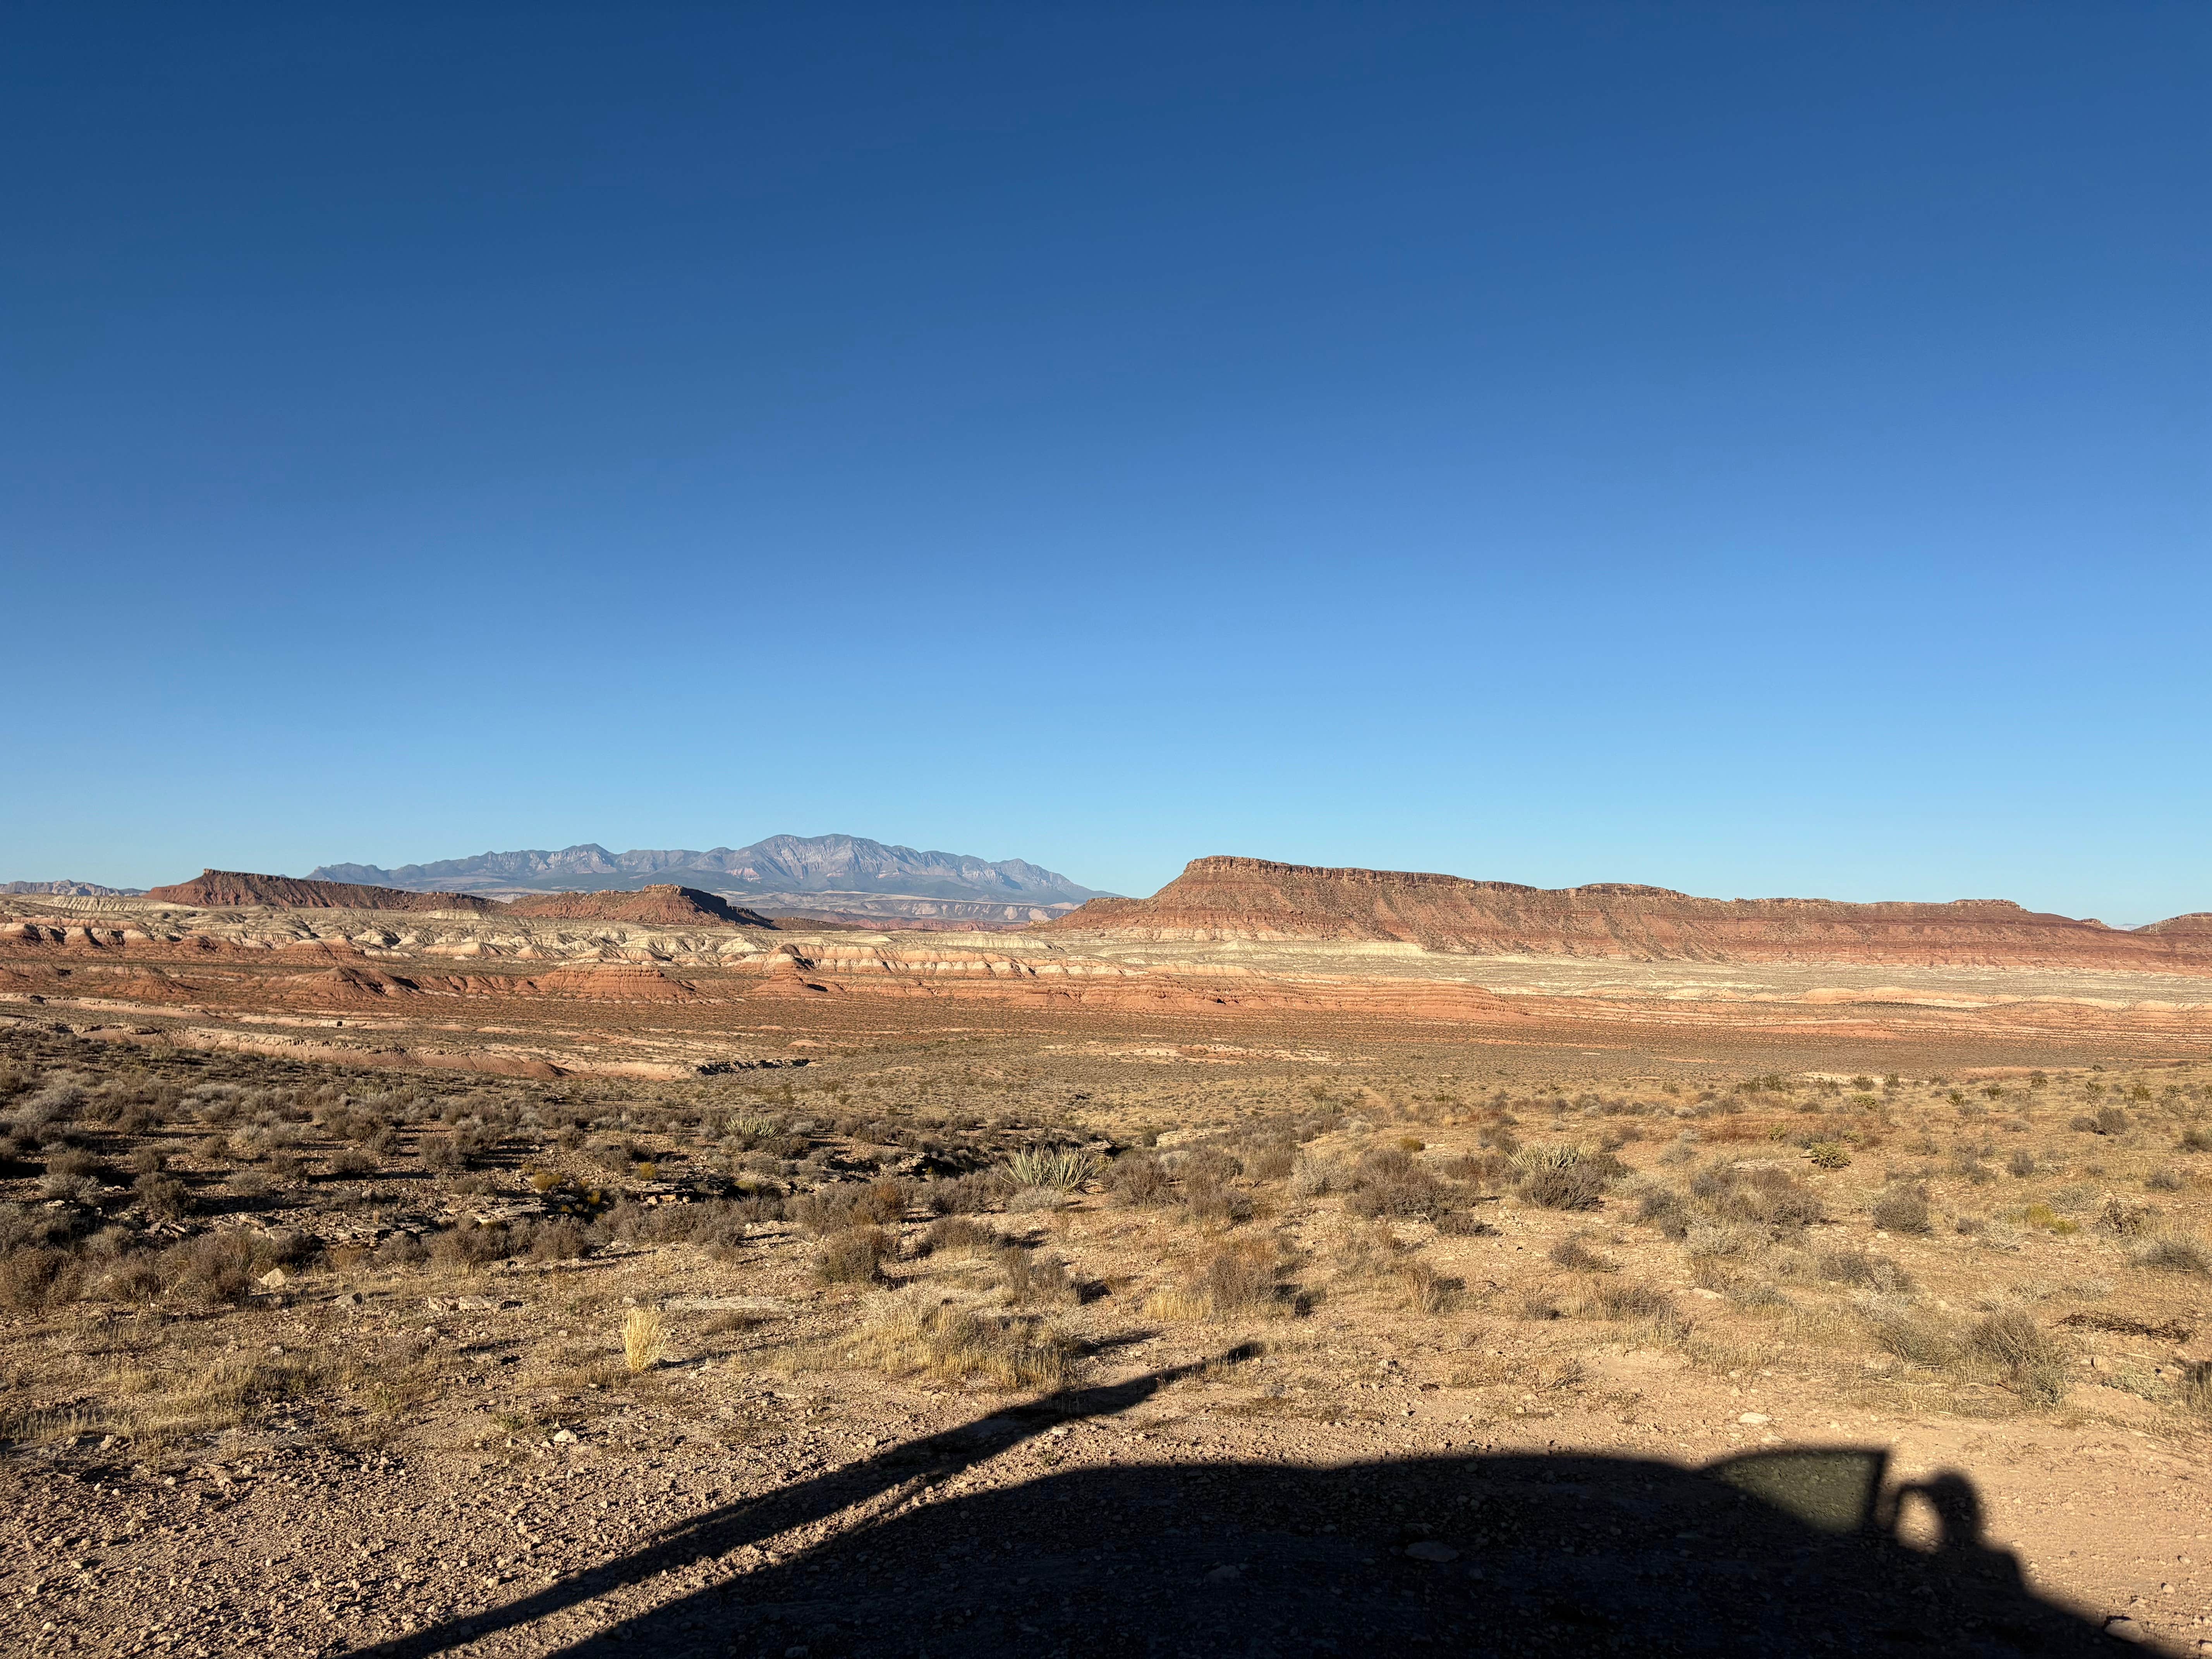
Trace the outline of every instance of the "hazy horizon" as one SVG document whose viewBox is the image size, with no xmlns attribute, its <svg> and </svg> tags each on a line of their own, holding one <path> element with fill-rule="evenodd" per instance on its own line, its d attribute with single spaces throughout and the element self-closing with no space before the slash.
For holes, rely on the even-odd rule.
<svg viewBox="0 0 2212 1659">
<path fill-rule="evenodd" d="M 2193 912 L 2185 910 L 2141 916 L 2094 916 L 2087 913 L 2064 912 L 2006 893 L 1954 893 L 1936 897 L 1922 894 L 1875 893 L 1863 895 L 1828 892 L 1698 892 L 1690 889 L 1674 888 L 1692 896 L 1723 899 L 1802 898 L 1850 902 L 1942 902 L 1963 900 L 2009 900 L 2031 911 L 2069 915 L 2100 921 L 2112 927 L 2130 929 Z M 556 846 L 544 843 L 481 849 L 480 853 L 396 860 L 324 860 L 301 868 L 258 872 L 307 879 L 317 870 L 360 865 L 392 874 L 408 868 L 526 851 L 556 853 L 583 846 L 599 845 L 618 858 L 642 851 L 710 851 L 725 847 L 739 849 L 788 832 L 777 831 L 741 842 L 717 842 L 713 848 L 678 849 L 672 847 L 617 848 L 600 839 L 588 838 Z M 975 858 L 992 864 L 1021 860 L 1106 896 L 1148 897 L 1174 878 L 1191 860 L 1215 856 L 1253 857 L 1293 864 L 1312 862 L 1249 852 L 1194 854 L 1153 886 L 1139 890 L 1103 889 L 1049 861 L 1019 853 L 994 854 L 945 848 L 923 848 L 901 842 L 839 830 L 818 832 L 818 837 L 848 836 L 856 840 L 868 840 L 893 849 L 935 855 Z M 1663 888 L 1669 884 L 1631 876 L 1602 875 L 1583 881 L 1544 884 L 1525 882 L 1512 875 L 1462 870 L 1426 871 L 1480 881 L 1498 881 L 1532 886 L 1577 887 L 1615 881 Z M 74 872 L 65 876 L 0 877 L 0 880 L 80 880 L 112 886 L 145 888 L 178 884 L 198 874 L 201 868 L 237 869 L 242 866 L 216 864 L 147 882 L 109 880 Z M 489 878 L 482 885 L 487 888 L 503 884 Z M 1387 867 L 1367 865 L 1349 867 Z"/>
</svg>

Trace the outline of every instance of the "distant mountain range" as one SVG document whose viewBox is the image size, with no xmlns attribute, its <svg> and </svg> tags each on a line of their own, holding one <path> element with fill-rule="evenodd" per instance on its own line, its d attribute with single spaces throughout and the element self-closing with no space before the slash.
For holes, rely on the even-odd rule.
<svg viewBox="0 0 2212 1659">
<path fill-rule="evenodd" d="M 136 896 L 144 892 L 143 889 L 111 887 L 94 883 L 62 879 L 44 881 L 18 880 L 0 884 L 0 895 L 94 897 L 98 896 Z"/>
<path fill-rule="evenodd" d="M 635 850 L 617 854 L 592 842 L 553 850 L 526 849 L 389 868 L 355 863 L 328 864 L 313 870 L 307 879 L 362 884 L 419 892 L 465 892 L 501 899 L 541 892 L 629 890 L 671 884 L 702 889 L 765 913 L 861 922 L 921 921 L 966 926 L 1017 926 L 1059 915 L 1101 894 L 1021 859 L 990 861 L 975 856 L 915 849 L 842 834 L 810 837 L 776 836 L 741 848 Z"/>
</svg>

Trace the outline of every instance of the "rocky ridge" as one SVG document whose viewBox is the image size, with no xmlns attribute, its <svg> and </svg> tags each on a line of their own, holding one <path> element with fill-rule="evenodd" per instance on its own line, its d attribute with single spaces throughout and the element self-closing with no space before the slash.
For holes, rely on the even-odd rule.
<svg viewBox="0 0 2212 1659">
<path fill-rule="evenodd" d="M 392 911 L 490 911 L 495 902 L 464 894 L 425 894 L 346 883 L 210 869 L 191 881 L 150 889 L 142 896 L 149 902 L 203 908 L 254 906 L 304 909 L 348 908 Z"/>
<path fill-rule="evenodd" d="M 1859 903 L 1795 898 L 1712 900 L 1654 886 L 1607 883 L 1556 890 L 1434 873 L 1309 866 L 1218 855 L 1192 860 L 1181 876 L 1149 899 L 1100 898 L 1031 931 L 1126 940 L 1325 940 L 1409 944 L 1426 951 L 1483 956 L 1591 957 L 1644 961 L 1884 963 L 1903 966 L 2074 967 L 2212 975 L 2212 915 L 2192 914 L 2134 930 L 2026 909 L 2006 900 Z"/>
</svg>

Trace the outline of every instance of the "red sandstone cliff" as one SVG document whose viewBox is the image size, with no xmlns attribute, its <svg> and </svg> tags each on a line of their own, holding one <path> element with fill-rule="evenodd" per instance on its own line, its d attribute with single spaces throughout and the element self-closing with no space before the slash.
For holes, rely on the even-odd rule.
<svg viewBox="0 0 2212 1659">
<path fill-rule="evenodd" d="M 143 896 L 148 902 L 166 902 L 207 908 L 264 906 L 290 908 L 352 908 L 391 911 L 492 911 L 504 908 L 495 902 L 466 894 L 413 892 L 388 888 L 209 869 L 192 881 L 149 890 Z"/>
<path fill-rule="evenodd" d="M 1607 883 L 1559 890 L 1426 873 L 1310 867 L 1234 856 L 1195 859 L 1180 877 L 1150 899 L 1101 898 L 1030 931 L 1154 940 L 1196 939 L 1404 941 L 1433 951 L 1480 955 L 1553 955 L 1647 960 L 1868 962 L 1912 965 L 2059 967 L 2212 974 L 2212 919 L 2192 915 L 2130 932 L 2059 915 L 2032 913 L 2006 900 L 1857 903 L 1808 899 L 1711 900 L 1652 886 Z"/>
</svg>

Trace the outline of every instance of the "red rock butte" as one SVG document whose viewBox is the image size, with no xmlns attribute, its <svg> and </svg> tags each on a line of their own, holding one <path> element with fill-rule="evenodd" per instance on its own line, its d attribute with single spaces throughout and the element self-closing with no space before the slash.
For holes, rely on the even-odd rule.
<svg viewBox="0 0 2212 1659">
<path fill-rule="evenodd" d="M 1100 898 L 1030 932 L 1145 940 L 1357 941 L 1409 943 L 1428 951 L 1469 955 L 1604 957 L 1643 961 L 1840 962 L 1930 966 L 2077 968 L 2212 974 L 2212 914 L 2197 913 L 2131 930 L 2027 909 L 2003 899 L 1857 903 L 1803 898 L 1711 900 L 1653 886 L 1606 882 L 1559 890 L 1432 873 L 1307 866 L 1243 857 L 1214 856 L 1191 860 L 1182 875 L 1149 899 Z"/>
</svg>

